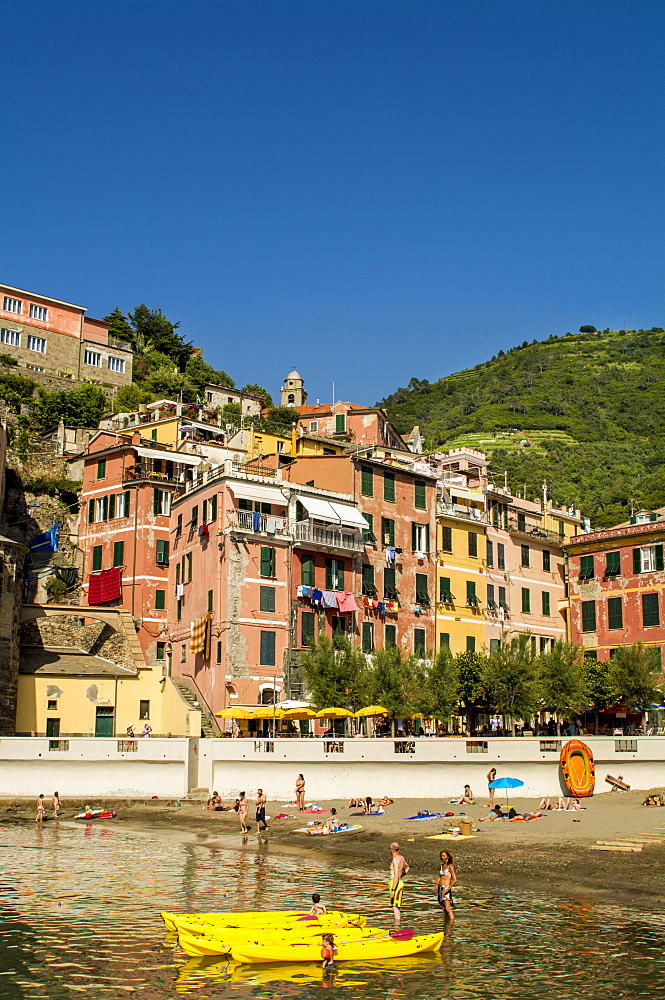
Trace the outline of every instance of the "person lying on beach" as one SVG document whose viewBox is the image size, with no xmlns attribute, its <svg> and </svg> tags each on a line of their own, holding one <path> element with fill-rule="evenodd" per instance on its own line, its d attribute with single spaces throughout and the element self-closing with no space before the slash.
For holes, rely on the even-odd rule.
<svg viewBox="0 0 665 1000">
<path fill-rule="evenodd" d="M 475 804 L 475 800 L 472 792 L 469 785 L 464 785 L 464 791 L 462 797 L 458 800 L 458 804 Z"/>
<path fill-rule="evenodd" d="M 516 821 L 523 821 L 528 822 L 542 818 L 544 818 L 544 813 L 540 812 L 527 812 L 520 814 L 516 813 L 514 809 L 511 809 L 509 815 L 509 821 L 513 822 Z"/>
<path fill-rule="evenodd" d="M 393 804 L 394 800 L 386 796 L 385 796 L 377 801 L 376 805 L 382 808 Z"/>
<path fill-rule="evenodd" d="M 363 803 L 363 809 L 365 814 L 380 814 L 382 811 L 382 807 L 377 804 L 373 804 L 373 799 L 369 796 L 367 796 Z"/>
<path fill-rule="evenodd" d="M 319 916 L 324 915 L 328 912 L 325 904 L 321 903 L 321 898 L 319 893 L 312 893 L 312 906 L 309 912 L 309 916 Z"/>
<path fill-rule="evenodd" d="M 223 801 L 219 795 L 218 791 L 213 791 L 212 795 L 208 801 L 207 808 L 210 811 L 224 811 Z"/>
<path fill-rule="evenodd" d="M 348 808 L 360 808 L 364 807 L 364 798 L 360 797 L 353 797 L 349 799 Z"/>
<path fill-rule="evenodd" d="M 548 797 L 543 797 L 538 805 L 537 809 L 540 810 L 544 809 L 547 810 L 556 810 L 561 811 L 566 809 L 568 805 L 567 801 L 565 797 L 560 796 L 557 805 L 554 800 Z"/>
<path fill-rule="evenodd" d="M 578 811 L 586 808 L 581 806 L 578 798 L 571 798 L 568 802 L 566 807 L 567 811 Z"/>
<path fill-rule="evenodd" d="M 499 805 L 495 805 L 488 815 L 480 817 L 480 821 L 493 821 L 499 819 L 504 819 L 508 818 L 508 814 L 504 813 Z"/>
</svg>

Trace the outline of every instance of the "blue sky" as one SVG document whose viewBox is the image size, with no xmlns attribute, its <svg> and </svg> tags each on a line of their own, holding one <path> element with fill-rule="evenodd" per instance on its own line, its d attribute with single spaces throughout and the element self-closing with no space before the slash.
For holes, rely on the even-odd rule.
<svg viewBox="0 0 665 1000">
<path fill-rule="evenodd" d="M 305 377 L 311 400 L 329 401 L 334 380 L 336 397 L 371 404 L 414 376 L 431 380 L 485 360 L 501 348 L 594 324 L 599 328 L 665 326 L 663 162 L 664 4 L 657 2 L 512 0 L 332 0 L 41 2 L 4 0 L 3 17 L 2 281 L 86 305 L 94 317 L 144 301 L 162 311 L 240 385 L 257 381 L 274 393 L 293 364 Z"/>
</svg>

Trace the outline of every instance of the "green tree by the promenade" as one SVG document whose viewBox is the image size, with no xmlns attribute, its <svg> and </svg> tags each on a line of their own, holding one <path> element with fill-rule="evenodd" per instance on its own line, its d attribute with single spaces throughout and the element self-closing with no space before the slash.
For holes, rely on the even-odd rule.
<svg viewBox="0 0 665 1000">
<path fill-rule="evenodd" d="M 96 428 L 101 418 L 108 408 L 108 403 L 104 392 L 96 386 L 84 384 L 69 392 L 50 392 L 43 389 L 39 389 L 39 401 L 37 405 L 37 419 L 43 430 L 57 425 L 62 418 L 66 426 Z"/>
<path fill-rule="evenodd" d="M 567 721 L 576 716 L 586 706 L 584 674 L 580 648 L 574 644 L 557 640 L 550 652 L 540 655 L 537 660 L 537 688 L 538 699 L 546 710 L 557 715 L 560 720 Z"/>
<path fill-rule="evenodd" d="M 487 658 L 476 652 L 468 651 L 456 655 L 455 660 L 455 665 L 458 675 L 458 696 L 459 702 L 467 717 L 468 726 L 470 730 L 476 728 L 475 722 L 478 711 L 488 709 L 489 703 L 485 678 L 487 663 Z"/>
<path fill-rule="evenodd" d="M 532 651 L 531 635 L 521 634 L 506 642 L 488 658 L 485 671 L 485 681 L 492 704 L 499 713 L 508 717 L 510 726 L 514 730 L 517 718 L 529 721 L 537 705 L 537 678 L 535 658 Z"/>
<path fill-rule="evenodd" d="M 460 671 L 458 662 L 453 656 L 448 646 L 443 646 L 436 655 L 426 679 L 424 692 L 428 714 L 432 715 L 438 719 L 447 721 L 456 711 L 460 696 Z"/>
<path fill-rule="evenodd" d="M 413 677 L 414 663 L 412 658 L 406 656 L 399 647 L 385 647 L 373 653 L 368 678 L 368 700 L 374 704 L 379 704 L 386 709 L 394 727 L 394 720 L 410 715 L 415 710 L 413 703 L 414 690 Z"/>
<path fill-rule="evenodd" d="M 242 387 L 241 391 L 246 392 L 261 397 L 263 408 L 274 408 L 274 403 L 271 394 L 263 387 L 257 384 L 248 384 Z"/>
<path fill-rule="evenodd" d="M 610 678 L 609 661 L 598 661 L 587 656 L 583 661 L 582 669 L 584 686 L 584 695 L 587 709 L 591 709 L 594 713 L 594 733 L 598 735 L 599 725 L 599 713 L 607 710 L 615 704 L 617 699 Z"/>
<path fill-rule="evenodd" d="M 620 646 L 609 662 L 609 679 L 617 700 L 630 710 L 641 713 L 643 717 L 643 728 L 646 725 L 644 715 L 648 705 L 662 698 L 662 673 L 659 662 L 657 649 L 646 647 L 641 641 L 630 645 Z"/>
<path fill-rule="evenodd" d="M 339 638 L 332 639 L 320 634 L 315 645 L 303 653 L 301 659 L 301 666 L 311 702 L 319 709 L 327 707 L 345 707 L 355 711 L 364 706 L 368 688 L 368 670 L 366 657 L 357 646 L 345 639 Z"/>
</svg>

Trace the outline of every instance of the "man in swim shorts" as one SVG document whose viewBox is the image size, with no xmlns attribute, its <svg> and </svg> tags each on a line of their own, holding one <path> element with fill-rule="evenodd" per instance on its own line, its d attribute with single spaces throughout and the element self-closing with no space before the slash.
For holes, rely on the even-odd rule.
<svg viewBox="0 0 665 1000">
<path fill-rule="evenodd" d="M 399 924 L 401 917 L 401 907 L 404 888 L 404 883 L 403 879 L 410 869 L 407 860 L 401 855 L 399 843 L 393 842 L 390 846 L 392 858 L 390 868 L 390 902 L 393 909 L 395 924 Z"/>
</svg>

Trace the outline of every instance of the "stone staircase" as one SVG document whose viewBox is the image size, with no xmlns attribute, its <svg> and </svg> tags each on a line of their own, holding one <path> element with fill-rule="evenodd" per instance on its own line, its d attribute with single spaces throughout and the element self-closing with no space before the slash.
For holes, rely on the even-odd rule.
<svg viewBox="0 0 665 1000">
<path fill-rule="evenodd" d="M 214 737 L 220 735 L 220 729 L 214 716 L 203 699 L 194 681 L 189 678 L 178 676 L 171 676 L 170 680 L 183 700 L 190 708 L 201 712 L 201 729 L 205 737 Z"/>
</svg>

